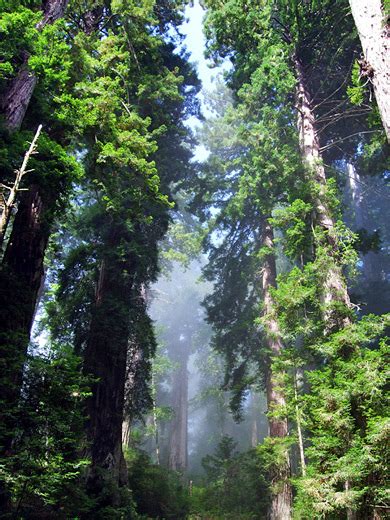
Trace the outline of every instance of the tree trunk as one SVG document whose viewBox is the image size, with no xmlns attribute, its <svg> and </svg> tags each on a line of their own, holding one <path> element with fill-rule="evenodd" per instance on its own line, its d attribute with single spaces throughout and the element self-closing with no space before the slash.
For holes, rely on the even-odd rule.
<svg viewBox="0 0 390 520">
<path fill-rule="evenodd" d="M 384 13 L 383 6 L 386 2 L 382 0 L 350 0 L 350 5 L 361 43 L 364 56 L 364 60 L 360 60 L 361 74 L 362 81 L 369 82 L 372 84 L 382 121 L 389 143 L 390 141 L 390 34 L 389 13 Z"/>
<path fill-rule="evenodd" d="M 22 64 L 17 74 L 9 83 L 8 87 L 2 97 L 1 102 L 1 110 L 4 114 L 5 124 L 9 131 L 14 131 L 19 129 L 23 120 L 37 82 L 37 78 L 34 72 L 30 70 L 28 65 L 29 55 L 25 53 Z M 69 0 L 48 0 L 44 3 L 43 18 L 35 27 L 40 31 L 47 25 L 53 23 L 63 16 Z"/>
<path fill-rule="evenodd" d="M 123 421 L 122 426 L 122 442 L 123 446 L 128 447 L 130 446 L 131 432 L 131 422 L 130 420 L 127 416 Z"/>
<path fill-rule="evenodd" d="M 297 79 L 297 90 L 296 94 L 297 102 L 299 139 L 303 162 L 307 168 L 310 176 L 318 186 L 318 194 L 314 202 L 316 223 L 323 232 L 330 255 L 336 254 L 338 249 L 338 243 L 333 216 L 326 202 L 326 177 L 321 155 L 319 142 L 316 129 L 314 113 L 311 104 L 311 98 L 307 88 L 304 68 L 299 58 L 295 55 L 294 60 Z M 341 269 L 335 261 L 328 263 L 322 291 L 322 302 L 324 306 L 324 317 L 327 333 L 337 330 L 352 323 L 347 314 L 351 304 L 346 285 Z M 340 312 L 340 304 L 344 305 L 346 312 Z"/>
<path fill-rule="evenodd" d="M 0 393 L 2 404 L 0 411 L 1 434 L 0 439 L 0 456 L 11 456 L 12 444 L 17 426 L 17 411 L 22 383 L 24 362 L 26 358 L 30 332 L 35 312 L 35 306 L 43 275 L 43 263 L 46 247 L 50 232 L 50 222 L 47 211 L 48 203 L 43 201 L 39 194 L 38 186 L 32 185 L 21 199 L 13 227 L 0 270 Z M 4 483 L 0 481 L 0 509 L 6 511 L 9 506 L 9 499 Z"/>
<path fill-rule="evenodd" d="M 352 229 L 356 231 L 365 227 L 365 207 L 364 200 L 361 187 L 362 185 L 360 177 L 356 169 L 352 163 L 347 163 L 347 177 L 346 184 L 350 193 L 350 196 L 352 200 L 352 211 L 353 225 Z"/>
<path fill-rule="evenodd" d="M 257 422 L 259 414 L 259 408 L 256 397 L 256 394 L 254 390 L 251 390 L 251 446 L 255 448 L 258 444 L 258 431 Z"/>
<path fill-rule="evenodd" d="M 294 60 L 297 82 L 297 88 L 296 95 L 297 101 L 299 137 L 301 152 L 304 164 L 308 170 L 310 176 L 316 183 L 318 190 L 318 194 L 315 200 L 316 223 L 324 233 L 325 243 L 330 260 L 326 262 L 326 270 L 324 277 L 322 291 L 322 303 L 324 307 L 325 334 L 339 330 L 351 324 L 351 319 L 348 311 L 352 307 L 348 293 L 347 286 L 341 268 L 338 264 L 336 256 L 338 252 L 338 240 L 333 217 L 331 211 L 326 202 L 326 179 L 315 122 L 315 117 L 311 102 L 311 97 L 307 85 L 304 67 L 299 58 L 295 55 Z M 353 515 L 353 511 L 349 509 L 347 515 Z"/>
<path fill-rule="evenodd" d="M 84 373 L 96 379 L 92 386 L 92 395 L 88 400 L 87 406 L 88 418 L 86 428 L 88 445 L 87 454 L 91 459 L 91 465 L 87 480 L 87 490 L 93 496 L 99 496 L 108 479 L 118 486 L 124 485 L 127 479 L 125 463 L 122 450 L 122 431 L 127 352 L 129 339 L 131 294 L 132 281 L 128 273 L 132 271 L 127 261 L 117 252 L 120 241 L 120 231 L 113 228 L 105 246 L 107 253 L 101 265 L 96 297 L 85 354 Z M 115 505 L 118 498 L 114 492 L 111 502 Z"/>
<path fill-rule="evenodd" d="M 146 375 L 139 372 L 143 361 L 143 354 L 142 349 L 136 337 L 130 340 L 127 351 L 125 386 L 125 420 L 130 423 L 134 420 L 134 416 L 137 411 L 137 385 L 140 383 L 139 378 Z M 123 444 L 127 444 L 124 440 Z"/>
<path fill-rule="evenodd" d="M 270 290 L 276 286 L 276 266 L 274 253 L 269 253 L 264 260 L 262 275 L 262 282 L 264 315 L 267 320 L 267 344 L 271 358 L 268 365 L 266 376 L 266 387 L 268 411 L 272 413 L 285 407 L 285 399 L 276 376 L 273 372 L 272 365 L 272 359 L 280 356 L 282 349 L 282 344 L 280 330 L 274 312 L 274 301 Z M 273 484 L 269 519 L 274 520 L 287 520 L 291 519 L 292 499 L 292 493 L 290 481 L 290 464 L 289 455 L 286 448 L 284 462 L 275 468 L 272 477 L 272 486 Z M 269 437 L 284 440 L 288 435 L 288 426 L 286 418 L 279 418 L 270 416 L 268 420 L 269 426 Z M 273 228 L 266 220 L 263 225 L 263 235 L 262 246 L 272 249 L 274 244 Z"/>
<path fill-rule="evenodd" d="M 174 377 L 173 393 L 174 399 L 174 417 L 172 422 L 169 453 L 169 468 L 179 472 L 185 474 L 188 464 L 188 442 L 187 438 L 188 432 L 188 372 L 187 368 L 188 358 L 188 351 L 184 341 L 181 341 L 179 347 L 181 350 L 179 356 L 180 367 L 176 370 Z"/>
<path fill-rule="evenodd" d="M 298 388 L 298 381 L 300 378 L 302 382 L 302 377 L 299 377 L 298 373 L 298 369 L 295 369 L 294 376 L 294 391 L 296 404 L 295 405 L 295 418 L 297 430 L 300 459 L 301 472 L 302 476 L 306 476 L 306 466 L 304 450 L 304 446 L 302 430 L 302 412 L 298 402 L 298 395 L 299 397 Z"/>
<path fill-rule="evenodd" d="M 156 397 L 157 391 L 155 381 L 152 372 L 152 378 L 151 382 L 152 390 L 152 420 L 154 433 L 155 447 L 156 464 L 160 466 L 160 450 L 159 435 L 157 415 Z"/>
<path fill-rule="evenodd" d="M 1 416 L 15 409 L 18 403 L 22 380 L 23 366 L 26 356 L 30 332 L 35 312 L 35 306 L 44 273 L 43 262 L 50 231 L 50 222 L 47 217 L 47 210 L 48 204 L 43 201 L 39 193 L 38 186 L 32 185 L 22 198 L 4 256 L 0 272 L 1 283 L 0 300 L 0 357 L 1 363 L 0 394 L 5 401 L 2 408 Z M 11 446 L 7 444 L 6 451 Z"/>
</svg>

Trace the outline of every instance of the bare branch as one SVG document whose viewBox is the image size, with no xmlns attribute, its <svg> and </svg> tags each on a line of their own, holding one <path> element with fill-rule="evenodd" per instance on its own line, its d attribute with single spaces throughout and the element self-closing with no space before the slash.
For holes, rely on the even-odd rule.
<svg viewBox="0 0 390 520">
<path fill-rule="evenodd" d="M 2 196 L 4 201 L 2 214 L 0 218 L 0 249 L 2 247 L 10 218 L 12 209 L 15 205 L 17 194 L 20 191 L 26 191 L 27 188 L 19 188 L 23 176 L 32 171 L 34 169 L 27 170 L 27 165 L 29 160 L 32 155 L 37 153 L 37 141 L 42 129 L 41 123 L 38 127 L 34 137 L 25 155 L 20 169 L 15 170 L 16 177 L 13 186 L 9 187 L 3 184 L 0 185 L 1 188 L 9 189 L 9 194 L 7 200 L 5 198 L 3 193 Z"/>
</svg>

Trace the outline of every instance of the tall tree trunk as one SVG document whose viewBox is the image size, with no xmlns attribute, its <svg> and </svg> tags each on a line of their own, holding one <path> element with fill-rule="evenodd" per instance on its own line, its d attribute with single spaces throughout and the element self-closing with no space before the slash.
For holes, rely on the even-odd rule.
<svg viewBox="0 0 390 520">
<path fill-rule="evenodd" d="M 384 128 L 389 142 L 390 142 L 390 35 L 389 12 L 385 13 L 384 8 L 386 1 L 380 0 L 350 0 L 350 5 L 361 43 L 364 56 L 364 60 L 360 60 L 361 74 L 362 80 L 372 84 Z"/>
<path fill-rule="evenodd" d="M 315 181 L 319 192 L 314 202 L 316 223 L 323 232 L 330 255 L 337 254 L 338 242 L 332 213 L 326 201 L 326 175 L 322 160 L 315 122 L 315 116 L 312 108 L 311 99 L 307 86 L 304 67 L 299 58 L 295 55 L 294 60 L 297 79 L 297 89 L 296 93 L 298 116 L 298 125 L 300 146 L 304 165 L 308 169 L 310 177 Z M 324 280 L 322 294 L 322 302 L 324 306 L 324 317 L 326 325 L 327 333 L 341 328 L 351 323 L 347 310 L 351 305 L 346 284 L 342 271 L 337 262 L 328 262 L 327 271 Z M 340 312 L 339 304 L 344 304 L 346 312 Z"/>
<path fill-rule="evenodd" d="M 113 226 L 105 247 L 107 252 L 101 266 L 94 307 L 84 359 L 84 373 L 96 379 L 92 386 L 92 394 L 87 403 L 88 420 L 86 427 L 88 445 L 87 452 L 91 459 L 91 465 L 87 480 L 87 489 L 91 495 L 99 497 L 107 478 L 119 486 L 126 483 L 126 467 L 122 450 L 122 431 L 127 352 L 129 339 L 131 294 L 132 280 L 128 273 L 132 272 L 129 262 L 118 252 L 120 241 L 120 231 Z M 114 506 L 118 498 L 114 492 L 112 499 Z"/>
<path fill-rule="evenodd" d="M 33 184 L 28 191 L 24 193 L 19 204 L 18 211 L 0 269 L 0 394 L 2 403 L 0 409 L 0 456 L 11 456 L 12 444 L 17 426 L 17 412 L 22 382 L 24 362 L 26 358 L 30 332 L 35 312 L 36 303 L 44 272 L 43 267 L 43 262 L 50 231 L 50 218 L 47 209 L 50 205 L 49 201 L 44 201 L 39 194 L 39 187 Z M 6 511 L 9 506 L 9 500 L 4 483 L 0 481 L 0 510 Z"/>
<path fill-rule="evenodd" d="M 4 401 L 0 415 L 0 422 L 16 408 L 18 403 L 22 380 L 23 366 L 26 356 L 30 332 L 35 311 L 36 302 L 44 273 L 43 262 L 50 231 L 50 220 L 47 215 L 48 201 L 43 201 L 40 195 L 38 186 L 32 185 L 22 198 L 5 253 L 0 271 L 1 290 L 0 295 L 0 368 L 1 372 L 0 381 L 0 394 Z M 10 438 L 5 444 L 6 452 L 10 447 Z"/>
<path fill-rule="evenodd" d="M 365 206 L 361 187 L 362 185 L 360 177 L 356 169 L 352 163 L 347 163 L 347 175 L 346 184 L 350 193 L 350 196 L 352 200 L 353 224 L 352 229 L 357 230 L 361 229 L 365 227 Z"/>
<path fill-rule="evenodd" d="M 187 367 L 188 361 L 188 352 L 187 345 L 182 341 L 180 345 L 181 350 L 179 356 L 179 361 L 180 365 L 176 371 L 174 377 L 173 393 L 174 395 L 174 404 L 173 406 L 175 414 L 172 423 L 169 452 L 169 468 L 178 472 L 185 474 L 188 464 L 188 410 L 188 371 Z"/>
<path fill-rule="evenodd" d="M 339 330 L 351 324 L 351 319 L 348 311 L 351 306 L 350 300 L 345 279 L 336 257 L 339 245 L 332 213 L 326 201 L 326 178 L 315 121 L 315 116 L 312 106 L 310 93 L 308 89 L 304 66 L 296 54 L 294 60 L 297 82 L 297 89 L 296 93 L 297 103 L 299 140 L 303 162 L 317 186 L 318 192 L 315 202 L 316 223 L 322 230 L 328 247 L 327 251 L 331 261 L 327 261 L 322 290 L 322 303 L 324 307 L 325 334 Z M 348 508 L 347 515 L 353 519 L 354 512 Z M 346 481 L 344 486 L 349 487 L 350 483 Z M 341 303 L 344 309 L 339 308 Z"/>
<path fill-rule="evenodd" d="M 137 411 L 137 384 L 140 384 L 139 378 L 146 375 L 144 374 L 140 374 L 140 370 L 143 362 L 143 352 L 137 338 L 131 338 L 128 346 L 127 353 L 125 387 L 125 401 L 124 410 L 125 420 L 130 426 L 134 418 L 134 416 Z M 128 445 L 128 443 L 123 438 L 123 444 Z"/>
<path fill-rule="evenodd" d="M 368 210 L 362 188 L 363 184 L 360 178 L 360 176 L 353 164 L 348 163 L 347 168 L 347 181 L 346 183 L 350 199 L 350 206 L 352 206 L 352 213 L 353 222 L 352 229 L 355 231 L 365 228 L 369 222 Z M 376 253 L 370 251 L 364 254 L 362 253 L 359 255 L 363 265 L 363 275 L 367 284 L 378 279 L 379 271 L 375 265 Z"/>
<path fill-rule="evenodd" d="M 29 69 L 29 56 L 26 52 L 23 57 L 23 62 L 17 74 L 9 83 L 4 93 L 0 102 L 0 106 L 5 119 L 5 124 L 9 131 L 14 131 L 20 128 L 37 82 L 37 78 L 34 72 Z M 47 0 L 44 3 L 42 20 L 37 24 L 36 28 L 40 31 L 47 25 L 53 23 L 63 16 L 69 0 Z"/>
<path fill-rule="evenodd" d="M 152 372 L 152 378 L 151 382 L 152 390 L 152 421 L 154 433 L 155 446 L 156 464 L 160 466 L 160 450 L 159 433 L 157 415 L 156 397 L 157 391 L 154 377 Z"/>
<path fill-rule="evenodd" d="M 286 403 L 282 390 L 272 367 L 272 360 L 280 356 L 282 349 L 282 344 L 280 330 L 274 312 L 274 301 L 270 290 L 276 287 L 276 265 L 274 253 L 270 253 L 265 258 L 262 273 L 262 282 L 264 315 L 267 320 L 267 345 L 271 354 L 266 375 L 266 387 L 268 411 L 272 413 L 280 408 L 284 408 Z M 270 520 L 287 520 L 291 518 L 292 504 L 292 493 L 290 481 L 290 464 L 289 455 L 286 448 L 284 456 L 284 462 L 276 467 L 272 476 L 272 482 L 273 486 L 270 510 Z M 270 437 L 283 440 L 288 436 L 288 427 L 287 418 L 279 418 L 270 416 L 268 420 Z M 266 220 L 263 225 L 262 246 L 272 250 L 274 245 L 274 238 L 272 226 Z"/>
<path fill-rule="evenodd" d="M 259 409 L 258 402 L 257 402 L 255 390 L 252 389 L 251 392 L 251 446 L 255 448 L 258 444 L 258 431 L 257 422 L 259 414 Z"/>
<path fill-rule="evenodd" d="M 299 394 L 298 392 L 299 382 L 302 381 L 302 374 L 299 374 L 298 369 L 294 369 L 294 383 L 295 405 L 295 419 L 297 431 L 300 459 L 301 473 L 304 477 L 306 473 L 306 466 L 304 450 L 304 446 L 302 428 L 302 412 L 298 402 Z"/>
</svg>

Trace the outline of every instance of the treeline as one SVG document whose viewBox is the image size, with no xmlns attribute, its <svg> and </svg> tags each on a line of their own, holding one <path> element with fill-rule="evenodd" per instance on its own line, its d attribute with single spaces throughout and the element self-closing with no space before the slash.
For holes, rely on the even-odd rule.
<svg viewBox="0 0 390 520">
<path fill-rule="evenodd" d="M 161 242 L 172 220 L 180 223 L 167 242 L 171 257 L 189 262 L 202 239 L 207 258 L 204 276 L 215 288 L 204 300 L 214 350 L 226 359 L 224 387 L 230 394 L 232 411 L 239 417 L 249 390 L 266 390 L 269 437 L 249 454 L 236 455 L 231 439 L 223 435 L 215 455 L 203 459 L 209 489 L 194 491 L 195 513 L 208 515 L 216 500 L 222 517 L 245 512 L 247 518 L 384 518 L 389 511 L 386 489 L 388 417 L 385 401 L 389 279 L 388 266 L 383 260 L 378 286 L 384 295 L 380 303 L 358 276 L 369 268 L 369 253 L 389 248 L 388 226 L 384 217 L 374 231 L 366 227 L 358 185 L 369 175 L 387 179 L 389 107 L 388 70 L 388 14 L 379 0 L 368 1 L 363 6 L 344 0 L 207 1 L 205 24 L 209 57 L 215 61 L 230 60 L 231 68 L 209 102 L 214 115 L 204 123 L 200 138 L 211 154 L 201 165 L 191 161 L 195 140 L 185 123 L 190 116 L 199 116 L 199 81 L 182 46 L 183 4 L 173 0 L 7 1 L 1 17 L 0 107 L 0 177 L 2 198 L 0 292 L 0 514 L 2 518 L 186 518 L 190 509 L 183 479 L 161 469 L 158 439 L 154 444 L 156 466 L 140 452 L 130 432 L 149 413 L 156 423 L 156 383 L 152 366 L 157 341 L 148 309 L 151 287 L 161 267 Z M 169 328 L 165 340 L 175 343 L 172 385 L 177 387 L 167 466 L 183 475 L 187 468 L 187 365 L 191 348 L 206 341 L 194 333 L 202 317 L 192 293 L 178 295 L 177 309 L 161 313 Z M 348 179 L 352 196 L 353 232 L 344 223 L 340 189 Z M 212 406 L 226 405 L 218 387 Z M 235 483 L 235 478 L 248 484 L 248 498 Z M 37 314 L 40 328 L 30 341 Z"/>
</svg>

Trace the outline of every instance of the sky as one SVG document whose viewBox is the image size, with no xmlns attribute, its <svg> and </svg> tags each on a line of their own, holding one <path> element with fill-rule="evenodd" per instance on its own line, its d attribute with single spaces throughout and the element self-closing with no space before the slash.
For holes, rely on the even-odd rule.
<svg viewBox="0 0 390 520">
<path fill-rule="evenodd" d="M 185 12 L 187 22 L 182 25 L 181 29 L 183 34 L 186 36 L 185 43 L 191 54 L 191 61 L 197 63 L 198 73 L 203 85 L 204 89 L 208 90 L 212 89 L 213 84 L 212 79 L 215 74 L 215 69 L 210 69 L 204 56 L 205 44 L 205 39 L 202 28 L 202 22 L 205 12 L 200 5 L 198 0 L 196 0 L 193 6 L 187 6 Z"/>
<path fill-rule="evenodd" d="M 210 62 L 205 58 L 204 53 L 206 45 L 205 37 L 203 33 L 202 22 L 206 11 L 201 7 L 198 0 L 195 0 L 192 6 L 187 6 L 185 12 L 186 22 L 182 24 L 181 31 L 185 36 L 185 41 L 184 43 L 191 55 L 191 60 L 196 66 L 199 77 L 202 83 L 202 89 L 199 95 L 202 105 L 202 112 L 206 117 L 211 114 L 207 109 L 207 105 L 204 101 L 204 96 L 205 92 L 213 90 L 215 87 L 214 78 L 229 67 L 227 63 L 219 67 L 211 68 L 209 66 Z M 209 154 L 202 144 L 196 147 L 193 159 L 196 161 L 202 161 L 206 159 Z M 188 126 L 194 131 L 201 126 L 201 122 L 195 117 L 191 117 L 187 122 Z"/>
</svg>

